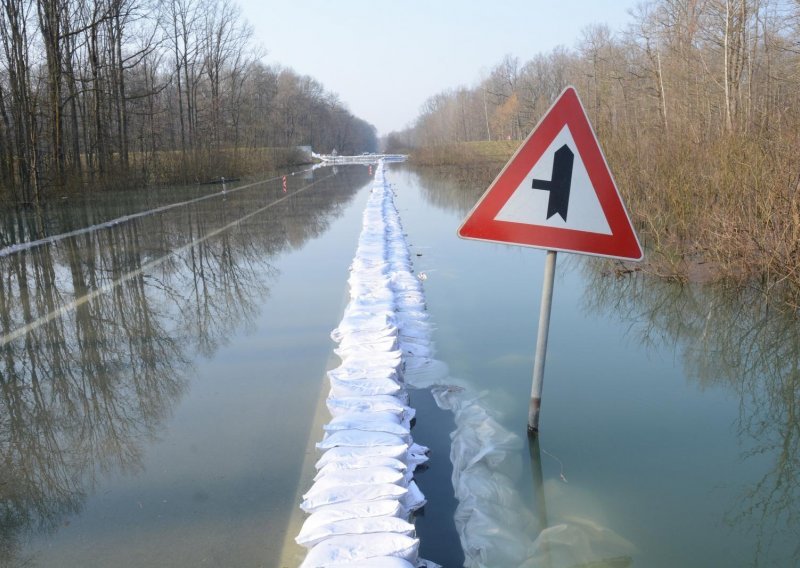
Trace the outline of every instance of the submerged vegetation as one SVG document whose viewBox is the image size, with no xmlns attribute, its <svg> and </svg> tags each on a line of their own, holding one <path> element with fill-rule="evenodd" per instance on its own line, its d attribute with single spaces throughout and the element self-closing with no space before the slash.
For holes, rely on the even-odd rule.
<svg viewBox="0 0 800 568">
<path fill-rule="evenodd" d="M 495 162 L 497 171 L 564 87 L 573 83 L 579 92 L 647 252 L 647 269 L 667 278 L 682 280 L 732 279 L 770 292 L 780 290 L 791 306 L 800 306 L 800 103 L 800 3 L 763 0 L 651 0 L 637 6 L 628 29 L 615 35 L 605 26 L 588 27 L 574 50 L 559 48 L 524 63 L 509 55 L 475 86 L 441 93 L 429 98 L 413 128 L 389 136 L 392 149 L 407 148 L 419 164 L 466 164 Z"/>
</svg>

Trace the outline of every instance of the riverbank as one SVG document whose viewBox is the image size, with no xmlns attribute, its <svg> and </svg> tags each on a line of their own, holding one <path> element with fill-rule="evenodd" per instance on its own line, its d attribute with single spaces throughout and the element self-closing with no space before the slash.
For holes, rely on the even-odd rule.
<svg viewBox="0 0 800 568">
<path fill-rule="evenodd" d="M 664 279 L 686 282 L 730 282 L 742 286 L 752 286 L 772 296 L 777 295 L 793 309 L 800 307 L 800 183 L 793 170 L 790 148 L 777 148 L 756 138 L 733 136 L 698 146 L 687 140 L 674 139 L 672 143 L 643 149 L 616 138 L 604 151 L 646 253 L 645 263 L 637 264 L 608 263 L 607 272 L 619 274 L 642 269 Z M 485 141 L 418 149 L 411 153 L 411 163 L 421 166 L 442 166 L 453 169 L 452 176 L 477 198 L 491 182 L 519 145 L 519 141 Z"/>
</svg>

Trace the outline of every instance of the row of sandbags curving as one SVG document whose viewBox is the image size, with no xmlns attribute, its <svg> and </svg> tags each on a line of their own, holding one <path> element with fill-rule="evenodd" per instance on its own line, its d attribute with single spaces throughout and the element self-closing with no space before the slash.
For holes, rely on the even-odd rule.
<svg viewBox="0 0 800 568">
<path fill-rule="evenodd" d="M 331 389 L 326 403 L 332 417 L 324 427 L 324 437 L 316 447 L 324 452 L 316 464 L 317 472 L 313 485 L 303 497 L 301 508 L 309 514 L 295 540 L 309 550 L 300 568 L 314 568 L 332 566 L 405 568 L 437 565 L 419 558 L 412 513 L 425 504 L 425 499 L 413 479 L 415 467 L 427 460 L 427 448 L 414 443 L 410 431 L 415 412 L 410 406 L 404 383 L 404 369 L 430 356 L 430 335 L 421 284 L 414 274 L 391 190 L 386 181 L 384 163 L 379 163 L 363 217 L 363 225 L 349 277 L 350 300 L 340 324 L 332 333 L 341 365 L 328 372 Z"/>
</svg>

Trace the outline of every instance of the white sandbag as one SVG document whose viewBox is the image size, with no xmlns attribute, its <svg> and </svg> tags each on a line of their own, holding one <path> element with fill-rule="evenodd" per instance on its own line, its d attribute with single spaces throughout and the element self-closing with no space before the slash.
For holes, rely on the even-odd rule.
<svg viewBox="0 0 800 568">
<path fill-rule="evenodd" d="M 332 522 L 318 526 L 311 530 L 301 531 L 295 541 L 302 546 L 312 547 L 320 542 L 335 536 L 380 533 L 393 533 L 413 537 L 415 532 L 414 525 L 402 519 L 392 516 L 381 516 L 364 518 L 358 517 Z"/>
<path fill-rule="evenodd" d="M 392 349 L 388 350 L 381 348 L 375 348 L 369 344 L 359 345 L 349 345 L 341 346 L 334 349 L 334 353 L 341 359 L 344 364 L 350 367 L 369 366 L 390 366 L 395 368 L 399 368 L 401 364 L 402 353 L 397 344 L 393 345 Z"/>
<path fill-rule="evenodd" d="M 352 272 L 348 280 L 350 288 L 350 295 L 352 299 L 369 298 L 379 298 L 391 301 L 395 300 L 395 295 L 389 286 L 390 280 L 388 276 L 384 274 L 373 274 L 362 272 Z"/>
<path fill-rule="evenodd" d="M 322 477 L 334 472 L 375 467 L 388 467 L 394 469 L 399 472 L 405 474 L 408 470 L 406 463 L 398 459 L 381 456 L 368 455 L 348 460 L 333 461 L 320 468 L 314 478 L 315 481 Z"/>
<path fill-rule="evenodd" d="M 390 411 L 402 416 L 404 413 L 408 413 L 412 410 L 402 401 L 398 397 L 386 395 L 378 395 L 367 397 L 353 397 L 327 398 L 326 405 L 333 416 L 337 416 L 349 412 L 369 412 L 374 411 L 379 412 Z"/>
<path fill-rule="evenodd" d="M 415 511 L 425 505 L 427 501 L 420 489 L 414 481 L 410 481 L 408 484 L 408 491 L 400 500 L 401 505 L 405 510 L 410 512 Z"/>
<path fill-rule="evenodd" d="M 378 305 L 377 299 L 366 301 L 362 301 L 357 298 L 351 299 L 345 308 L 342 320 L 339 325 L 350 323 L 353 324 L 363 324 L 363 327 L 359 326 L 351 326 L 342 330 L 346 336 L 347 335 L 361 331 L 366 331 L 375 333 L 387 327 L 395 329 L 394 318 L 395 298 L 385 299 L 380 301 L 387 305 L 383 306 Z M 389 325 L 384 324 L 387 317 Z"/>
<path fill-rule="evenodd" d="M 395 516 L 404 519 L 405 513 L 397 500 L 393 499 L 365 502 L 341 503 L 321 508 L 307 517 L 303 525 L 303 529 L 311 530 L 317 527 L 333 522 L 354 518 L 363 518 L 383 516 Z"/>
<path fill-rule="evenodd" d="M 370 313 L 357 310 L 347 310 L 343 318 L 340 322 L 336 329 L 332 330 L 331 337 L 336 341 L 345 334 L 354 331 L 375 331 L 391 329 L 396 329 L 393 312 L 387 311 L 379 313 Z"/>
<path fill-rule="evenodd" d="M 345 337 L 350 334 L 367 333 L 378 335 L 381 334 L 386 336 L 396 334 L 398 328 L 394 325 L 393 321 L 389 322 L 386 317 L 370 319 L 365 327 L 359 327 L 357 324 L 362 322 L 367 323 L 366 318 L 354 318 L 344 327 L 340 322 L 340 326 L 334 329 L 330 334 L 331 339 L 338 343 Z"/>
<path fill-rule="evenodd" d="M 305 499 L 312 497 L 317 493 L 338 486 L 365 484 L 375 484 L 390 483 L 399 484 L 403 479 L 403 472 L 397 470 L 389 467 L 372 467 L 337 471 L 332 471 L 318 479 L 307 493 L 302 497 Z"/>
<path fill-rule="evenodd" d="M 339 430 L 329 434 L 320 442 L 315 445 L 319 449 L 328 449 L 340 446 L 353 447 L 370 447 L 406 445 L 408 441 L 397 435 L 384 432 L 378 432 L 358 430 Z"/>
<path fill-rule="evenodd" d="M 332 421 L 323 427 L 327 433 L 343 430 L 359 430 L 390 433 L 401 437 L 405 440 L 410 434 L 409 429 L 398 422 L 397 417 L 391 414 L 383 413 L 379 413 L 378 418 L 364 418 L 365 413 L 360 413 L 356 414 L 349 414 L 338 417 L 340 421 Z M 389 415 L 392 419 L 382 418 Z M 340 420 L 344 418 L 348 420 Z"/>
<path fill-rule="evenodd" d="M 335 397 L 348 397 L 378 395 L 399 395 L 403 390 L 402 385 L 395 381 L 388 379 L 366 379 L 346 381 L 331 379 L 331 385 L 330 396 Z"/>
<path fill-rule="evenodd" d="M 337 342 L 341 342 L 345 337 L 350 337 L 357 341 L 360 337 L 371 338 L 385 337 L 397 335 L 398 331 L 394 325 L 387 325 L 381 320 L 371 329 L 351 329 L 338 331 L 338 328 L 331 332 L 331 338 Z"/>
<path fill-rule="evenodd" d="M 406 461 L 410 466 L 414 467 L 428 461 L 428 456 L 429 450 L 427 447 L 414 443 L 408 448 Z"/>
<path fill-rule="evenodd" d="M 367 367 L 393 367 L 399 370 L 402 370 L 402 353 L 399 349 L 395 351 L 376 353 L 360 350 L 349 350 L 345 353 L 340 352 L 336 354 L 342 359 L 342 363 L 348 367 L 355 367 L 361 364 Z"/>
<path fill-rule="evenodd" d="M 368 364 L 362 361 L 358 364 L 354 363 L 350 364 L 343 364 L 327 373 L 329 378 L 335 378 L 342 381 L 372 378 L 380 378 L 391 379 L 400 383 L 400 379 L 397 366 L 389 364 Z"/>
<path fill-rule="evenodd" d="M 371 501 L 394 498 L 399 500 L 408 492 L 407 488 L 391 483 L 383 484 L 363 484 L 347 486 L 336 486 L 313 492 L 309 492 L 310 496 L 301 503 L 300 508 L 309 513 L 322 507 L 338 503 L 364 501 Z"/>
<path fill-rule="evenodd" d="M 393 280 L 393 276 L 386 271 L 377 271 L 372 267 L 368 268 L 364 266 L 362 257 L 357 257 L 351 265 L 351 272 L 347 280 L 351 291 L 360 289 L 362 287 L 369 286 L 386 290 L 391 291 L 390 285 Z M 381 261 L 383 267 L 388 268 L 388 263 Z"/>
<path fill-rule="evenodd" d="M 343 337 L 339 345 L 337 353 L 341 351 L 359 349 L 366 351 L 379 352 L 386 352 L 398 350 L 398 339 L 396 335 L 382 336 L 378 334 L 372 337 L 366 334 L 361 334 L 355 337 L 351 335 Z"/>
<path fill-rule="evenodd" d="M 393 330 L 379 330 L 375 331 L 367 331 L 353 332 L 346 334 L 341 338 L 340 347 L 349 347 L 353 345 L 369 345 L 374 350 L 390 351 L 396 349 L 397 335 Z"/>
<path fill-rule="evenodd" d="M 355 461 L 365 457 L 388 457 L 405 461 L 407 458 L 408 447 L 405 443 L 394 446 L 360 447 L 334 447 L 325 452 L 316 463 L 315 466 L 318 470 L 321 469 L 331 462 L 348 461 Z"/>
<path fill-rule="evenodd" d="M 389 279 L 387 275 L 381 274 L 372 274 L 365 272 L 352 272 L 348 280 L 350 287 L 350 291 L 351 301 L 358 302 L 364 300 L 370 302 L 376 300 L 383 300 L 388 302 L 392 302 L 396 300 L 396 296 L 388 285 Z"/>
<path fill-rule="evenodd" d="M 383 257 L 384 251 L 378 246 L 363 244 L 356 251 L 356 256 L 353 261 L 350 268 L 351 274 L 347 281 L 360 284 L 367 279 L 377 282 L 388 276 L 389 269 L 389 265 Z"/>
<path fill-rule="evenodd" d="M 346 364 L 353 365 L 356 359 L 360 364 L 373 365 L 389 365 L 399 367 L 401 363 L 402 353 L 399 349 L 388 351 L 375 352 L 367 347 L 352 347 L 348 348 L 338 348 L 333 350 Z"/>
<path fill-rule="evenodd" d="M 365 296 L 357 299 L 352 299 L 348 306 L 347 310 L 351 310 L 363 312 L 373 312 L 377 313 L 394 311 L 398 308 L 395 299 L 388 300 L 375 298 L 369 298 Z"/>
<path fill-rule="evenodd" d="M 327 431 L 331 431 L 345 429 L 361 429 L 357 426 L 364 424 L 382 424 L 389 423 L 400 426 L 402 423 L 401 419 L 396 413 L 388 412 L 356 412 L 340 415 L 332 418 L 324 428 Z"/>
<path fill-rule="evenodd" d="M 351 566 L 358 561 L 363 562 L 371 559 L 389 556 L 394 556 L 412 562 L 416 560 L 419 544 L 418 539 L 392 533 L 376 533 L 367 535 L 357 535 L 337 536 L 327 539 L 310 549 L 300 568 L 319 568 L 333 566 Z"/>
</svg>

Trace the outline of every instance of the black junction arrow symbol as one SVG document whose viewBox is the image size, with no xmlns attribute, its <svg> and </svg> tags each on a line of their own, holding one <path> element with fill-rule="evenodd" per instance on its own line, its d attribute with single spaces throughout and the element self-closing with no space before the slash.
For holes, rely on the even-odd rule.
<svg viewBox="0 0 800 568">
<path fill-rule="evenodd" d="M 569 201 L 574 155 L 567 145 L 565 144 L 555 152 L 551 178 L 549 181 L 536 179 L 532 179 L 532 188 L 550 191 L 547 214 L 547 220 L 557 213 L 566 221 Z"/>
</svg>

